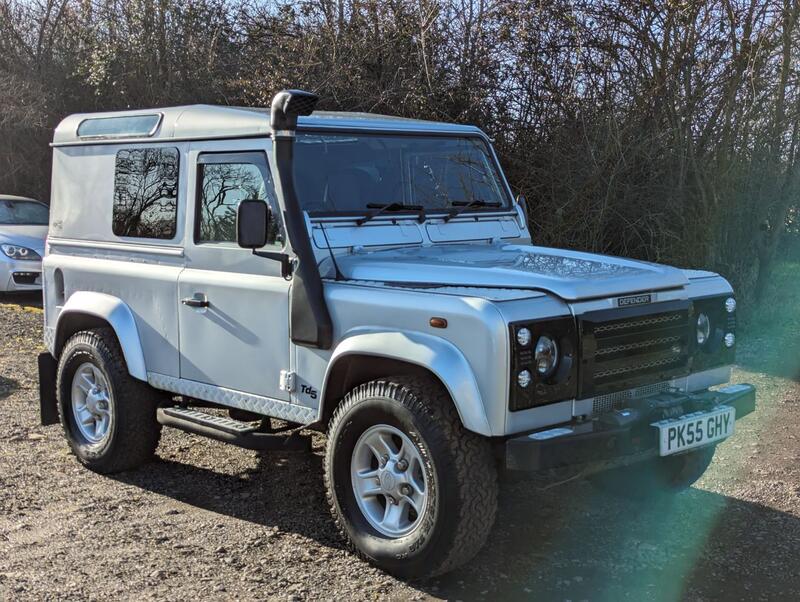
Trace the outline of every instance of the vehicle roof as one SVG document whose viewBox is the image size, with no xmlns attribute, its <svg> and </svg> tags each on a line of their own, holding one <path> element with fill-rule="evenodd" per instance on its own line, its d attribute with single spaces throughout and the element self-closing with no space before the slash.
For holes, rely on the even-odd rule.
<svg viewBox="0 0 800 602">
<path fill-rule="evenodd" d="M 39 203 L 44 204 L 40 201 L 32 198 L 13 195 L 5 194 L 0 194 L 0 201 L 30 201 Z"/>
<path fill-rule="evenodd" d="M 269 109 L 207 105 L 190 105 L 177 107 L 96 113 L 73 114 L 67 117 L 56 127 L 52 145 L 90 144 L 164 140 L 210 139 L 270 136 Z M 481 130 L 475 126 L 445 123 L 380 115 L 371 113 L 315 111 L 312 115 L 298 118 L 298 130 L 342 130 L 423 133 L 470 134 L 480 134 Z M 97 137 L 79 137 L 77 132 L 81 123 L 87 119 L 140 116 L 161 114 L 162 118 L 155 132 L 149 136 L 103 138 Z"/>
</svg>

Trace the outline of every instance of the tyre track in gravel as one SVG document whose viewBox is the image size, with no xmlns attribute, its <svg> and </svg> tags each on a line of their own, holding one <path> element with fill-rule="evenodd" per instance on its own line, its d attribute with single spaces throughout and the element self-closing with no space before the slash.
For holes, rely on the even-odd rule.
<svg viewBox="0 0 800 602">
<path fill-rule="evenodd" d="M 69 454 L 59 426 L 39 427 L 36 355 L 41 349 L 42 316 L 34 298 L 0 297 L 0 600 L 210 599 L 225 600 L 525 599 L 562 600 L 791 599 L 800 587 L 800 384 L 782 375 L 737 369 L 733 380 L 759 386 L 759 411 L 737 424 L 737 436 L 721 445 L 708 474 L 691 490 L 676 499 L 642 507 L 600 493 L 581 480 L 542 492 L 538 483 L 503 484 L 497 526 L 486 548 L 469 565 L 445 577 L 425 583 L 399 581 L 368 565 L 346 550 L 327 511 L 321 473 L 322 436 L 315 435 L 313 454 L 261 454 L 165 429 L 156 462 L 110 479 L 84 470 Z M 746 360 L 760 354 L 762 342 L 743 344 L 739 352 Z"/>
</svg>

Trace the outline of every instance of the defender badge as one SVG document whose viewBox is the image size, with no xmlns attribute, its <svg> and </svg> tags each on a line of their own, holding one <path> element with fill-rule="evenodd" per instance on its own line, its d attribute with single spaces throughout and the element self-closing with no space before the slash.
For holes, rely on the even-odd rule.
<svg viewBox="0 0 800 602">
<path fill-rule="evenodd" d="M 641 295 L 637 295 L 617 298 L 618 307 L 625 307 L 644 304 L 651 303 L 652 299 L 652 294 L 642 294 Z"/>
</svg>

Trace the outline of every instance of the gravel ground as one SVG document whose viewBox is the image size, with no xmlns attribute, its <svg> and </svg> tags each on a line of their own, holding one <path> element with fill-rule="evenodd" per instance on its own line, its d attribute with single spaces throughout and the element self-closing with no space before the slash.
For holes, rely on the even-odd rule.
<svg viewBox="0 0 800 602">
<path fill-rule="evenodd" d="M 759 387 L 758 412 L 737 423 L 737 436 L 721 445 L 710 469 L 697 486 L 675 498 L 642 507 L 598 492 L 582 480 L 548 489 L 532 482 L 503 484 L 498 521 L 493 536 L 481 554 L 466 567 L 446 577 L 424 583 L 399 581 L 365 564 L 345 550 L 325 506 L 321 475 L 322 436 L 315 436 L 313 454 L 259 454 L 166 429 L 154 464 L 109 479 L 82 469 L 69 453 L 59 426 L 39 427 L 35 355 L 41 350 L 41 312 L 34 298 L 0 297 L 0 600 L 206 599 L 211 600 L 414 599 L 492 600 L 521 599 L 558 600 L 796 600 L 800 589 L 800 397 L 798 337 L 779 346 L 770 338 L 747 340 L 741 347 L 734 382 L 751 382 Z"/>
</svg>

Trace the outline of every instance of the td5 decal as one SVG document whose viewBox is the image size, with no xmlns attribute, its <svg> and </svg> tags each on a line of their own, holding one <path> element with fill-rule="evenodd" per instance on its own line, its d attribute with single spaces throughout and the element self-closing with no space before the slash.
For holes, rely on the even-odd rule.
<svg viewBox="0 0 800 602">
<path fill-rule="evenodd" d="M 312 387 L 301 383 L 300 389 L 301 387 L 301 394 L 305 395 L 312 399 L 317 399 L 317 390 Z"/>
</svg>

